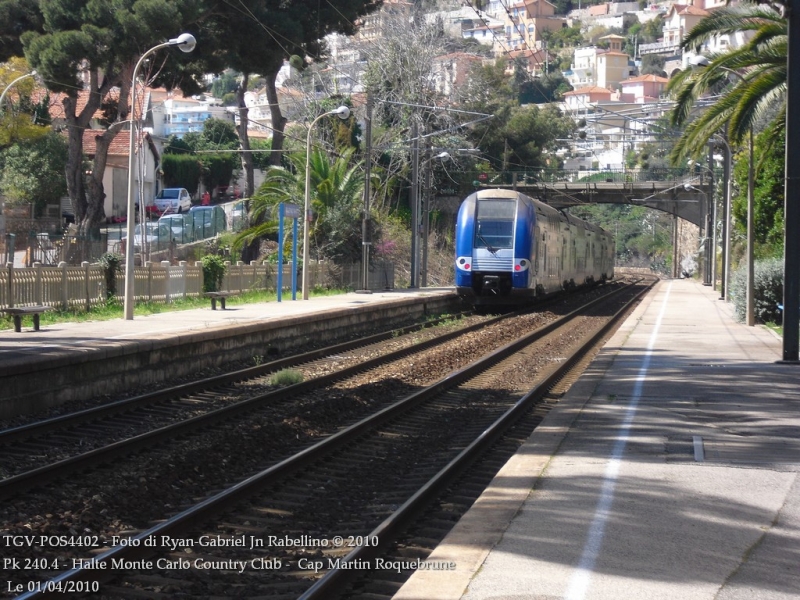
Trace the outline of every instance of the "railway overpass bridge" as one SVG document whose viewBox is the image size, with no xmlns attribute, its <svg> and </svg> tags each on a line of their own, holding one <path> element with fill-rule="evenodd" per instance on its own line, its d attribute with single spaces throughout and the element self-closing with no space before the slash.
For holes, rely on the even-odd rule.
<svg viewBox="0 0 800 600">
<path fill-rule="evenodd" d="M 694 175 L 684 170 L 649 170 L 605 171 L 588 175 L 586 171 L 555 171 L 528 173 L 507 173 L 493 181 L 487 177 L 482 182 L 479 178 L 480 187 L 514 189 L 541 200 L 557 208 L 599 203 L 624 204 L 644 206 L 671 214 L 697 225 L 703 232 L 710 223 L 714 184 L 706 172 Z"/>
</svg>

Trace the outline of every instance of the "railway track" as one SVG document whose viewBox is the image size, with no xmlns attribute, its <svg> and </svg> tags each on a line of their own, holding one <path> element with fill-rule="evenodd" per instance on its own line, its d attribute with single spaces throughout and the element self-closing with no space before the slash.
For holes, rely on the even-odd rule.
<svg viewBox="0 0 800 600">
<path fill-rule="evenodd" d="M 432 346 L 483 328 L 508 317 L 504 316 L 485 320 L 420 342 L 404 338 L 454 318 L 447 317 L 319 349 L 298 355 L 174 386 L 91 408 L 0 431 L 0 498 L 8 497 L 30 488 L 139 450 L 222 419 L 232 417 L 261 403 L 274 402 L 308 388 L 325 385 L 336 379 L 428 349 Z M 268 382 L 269 375 L 291 368 L 303 369 L 308 373 L 326 373 L 289 390 L 274 390 Z"/>
<path fill-rule="evenodd" d="M 597 321 L 612 327 L 607 316 L 573 314 L 516 342 L 503 346 L 484 358 L 338 432 L 150 528 L 131 535 L 127 542 L 93 556 L 91 561 L 43 583 L 51 586 L 84 585 L 107 578 L 109 572 L 99 565 L 130 567 L 123 581 L 103 584 L 106 597 L 170 597 L 224 594 L 220 590 L 236 590 L 236 596 L 263 595 L 278 598 L 332 598 L 346 588 L 355 573 L 362 578 L 382 555 L 391 556 L 393 540 L 409 526 L 410 520 L 443 491 L 487 445 L 494 444 L 515 421 L 530 419 L 530 407 L 557 382 L 585 348 L 568 358 L 562 355 L 537 363 L 548 348 L 563 353 L 578 342 L 576 338 L 599 338 Z M 529 364 L 540 364 L 532 376 L 539 379 L 535 393 L 523 393 L 530 385 L 529 377 L 520 375 Z M 583 320 L 589 332 L 563 334 L 564 326 L 577 330 L 576 322 Z M 220 542 L 210 547 L 196 546 L 194 540 L 204 539 Z M 33 590 L 22 597 L 43 597 L 49 590 Z M 167 549 L 149 546 L 148 540 L 167 541 Z M 242 546 L 227 545 L 226 540 L 242 540 Z M 284 532 L 286 544 L 273 532 Z M 346 541 L 363 542 L 350 549 Z"/>
</svg>

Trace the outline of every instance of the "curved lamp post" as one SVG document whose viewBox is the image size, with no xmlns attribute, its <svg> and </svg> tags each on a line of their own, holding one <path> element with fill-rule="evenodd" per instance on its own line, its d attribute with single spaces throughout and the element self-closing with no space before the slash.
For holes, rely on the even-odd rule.
<svg viewBox="0 0 800 600">
<path fill-rule="evenodd" d="M 305 176 L 304 207 L 303 242 L 302 292 L 303 301 L 309 299 L 308 279 L 309 267 L 309 224 L 311 216 L 310 205 L 310 165 L 311 135 L 314 125 L 325 116 L 336 115 L 343 120 L 349 119 L 350 113 L 350 109 L 346 106 L 341 106 L 331 111 L 326 112 L 318 116 L 310 125 L 307 136 Z M 281 264 L 278 268 L 282 268 Z"/>
<path fill-rule="evenodd" d="M 9 83 L 0 95 L 0 112 L 2 112 L 2 105 L 6 94 L 10 88 L 18 82 L 28 77 L 33 77 L 38 73 L 34 70 L 29 73 L 23 75 L 15 79 Z"/>
<path fill-rule="evenodd" d="M 748 178 L 747 201 L 747 234 L 746 255 L 747 263 L 746 286 L 746 326 L 755 326 L 754 307 L 755 302 L 754 295 L 754 170 L 753 166 L 754 148 L 753 128 L 752 123 L 749 128 L 748 145 Z M 689 61 L 693 66 L 706 67 L 710 66 L 711 62 L 706 56 L 696 55 Z M 747 81 L 742 74 L 732 69 L 722 66 L 716 67 L 738 78 L 743 82 Z"/>
<path fill-rule="evenodd" d="M 427 287 L 428 273 L 428 246 L 430 222 L 431 202 L 431 166 L 434 160 L 438 160 L 444 162 L 451 158 L 450 152 L 442 151 L 437 154 L 428 158 L 424 163 L 425 169 L 425 173 L 422 193 L 416 196 L 421 199 L 421 204 L 417 212 L 421 212 L 422 228 L 422 252 L 421 265 L 418 270 L 420 275 L 420 287 Z M 415 234 L 419 228 L 415 228 Z"/>
<path fill-rule="evenodd" d="M 136 79 L 138 71 L 146 57 L 158 50 L 167 47 L 176 46 L 186 53 L 193 51 L 196 45 L 195 37 L 188 33 L 184 33 L 177 37 L 151 48 L 141 56 L 133 71 L 131 89 L 129 154 L 128 171 L 127 226 L 125 283 L 124 312 L 126 320 L 132 320 L 134 315 L 134 248 L 135 220 L 135 191 L 134 172 L 135 134 Z M 142 231 L 143 240 L 146 234 Z"/>
</svg>

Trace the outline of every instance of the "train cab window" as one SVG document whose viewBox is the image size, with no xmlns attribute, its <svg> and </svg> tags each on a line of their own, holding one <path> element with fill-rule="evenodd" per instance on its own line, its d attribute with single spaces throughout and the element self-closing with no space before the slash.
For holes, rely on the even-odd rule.
<svg viewBox="0 0 800 600">
<path fill-rule="evenodd" d="M 492 250 L 513 248 L 514 227 L 516 211 L 516 200 L 494 199 L 479 199 L 477 204 L 476 217 L 475 240 L 474 244 L 476 248 L 486 248 Z"/>
</svg>

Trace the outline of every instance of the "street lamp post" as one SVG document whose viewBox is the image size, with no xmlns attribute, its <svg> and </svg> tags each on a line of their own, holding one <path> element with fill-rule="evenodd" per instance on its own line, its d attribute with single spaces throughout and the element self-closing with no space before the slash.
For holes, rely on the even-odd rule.
<svg viewBox="0 0 800 600">
<path fill-rule="evenodd" d="M 724 197 L 723 204 L 722 235 L 723 256 L 722 259 L 721 294 L 719 299 L 727 301 L 729 296 L 730 266 L 730 249 L 731 185 L 731 162 L 732 156 L 731 149 L 726 139 L 720 135 L 715 135 L 715 138 L 721 142 L 725 152 L 723 167 L 723 180 L 724 184 L 723 193 Z"/>
<path fill-rule="evenodd" d="M 8 84 L 0 95 L 0 114 L 2 110 L 3 101 L 9 89 L 18 82 L 28 77 L 33 77 L 38 73 L 34 70 L 29 73 L 23 75 L 15 79 Z"/>
<path fill-rule="evenodd" d="M 188 33 L 183 33 L 179 37 L 171 39 L 164 43 L 154 46 L 142 55 L 133 70 L 131 91 L 129 152 L 128 171 L 127 225 L 125 284 L 124 313 L 126 320 L 132 320 L 134 315 L 134 248 L 135 220 L 135 189 L 134 174 L 135 132 L 136 80 L 138 71 L 146 57 L 158 50 L 166 47 L 177 46 L 184 52 L 191 52 L 195 48 L 196 42 L 195 37 Z M 142 240 L 146 233 L 142 230 Z M 142 183 L 140 180 L 139 184 L 140 192 Z"/>
<path fill-rule="evenodd" d="M 431 200 L 431 176 L 432 164 L 434 160 L 440 160 L 443 162 L 450 158 L 450 153 L 446 151 L 442 151 L 434 156 L 428 158 L 425 164 L 426 168 L 424 176 L 424 180 L 423 193 L 419 195 L 422 202 L 421 210 L 422 224 L 422 255 L 420 273 L 421 287 L 427 287 L 428 283 L 428 246 L 430 226 Z"/>
<path fill-rule="evenodd" d="M 308 130 L 306 152 L 305 179 L 304 202 L 303 252 L 302 283 L 302 294 L 303 300 L 309 300 L 309 288 L 308 284 L 309 276 L 309 223 L 311 218 L 310 201 L 310 188 L 311 184 L 310 169 L 311 136 L 314 125 L 325 116 L 336 115 L 343 120 L 349 119 L 350 113 L 350 109 L 346 106 L 340 106 L 334 110 L 323 113 L 313 120 Z"/>
<path fill-rule="evenodd" d="M 34 77 L 37 73 L 34 69 L 29 73 L 27 73 L 15 79 L 8 84 L 0 95 L 0 116 L 2 113 L 3 101 L 9 89 L 18 82 L 28 77 Z M 14 253 L 12 248 L 9 254 L 9 243 L 6 239 L 6 257 L 10 256 L 10 260 L 7 258 L 5 262 L 9 262 L 13 262 L 13 257 Z M 4 218 L 0 215 L 0 234 L 5 234 L 6 231 Z M 3 202 L 0 198 L 0 214 L 3 208 Z"/>
</svg>

